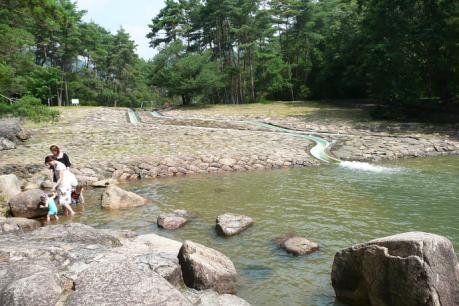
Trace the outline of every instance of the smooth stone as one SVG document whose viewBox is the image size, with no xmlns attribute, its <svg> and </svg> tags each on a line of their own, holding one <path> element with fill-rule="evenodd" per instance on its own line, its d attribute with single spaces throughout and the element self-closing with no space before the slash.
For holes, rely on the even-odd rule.
<svg viewBox="0 0 459 306">
<path fill-rule="evenodd" d="M 253 224 L 253 219 L 247 216 L 229 213 L 227 213 L 217 217 L 216 223 L 216 231 L 226 236 L 232 236 L 238 234 Z"/>
<path fill-rule="evenodd" d="M 183 244 L 179 252 L 178 257 L 181 268 L 184 281 L 187 286 L 193 288 L 200 290 L 209 289 L 213 289 L 220 293 L 236 293 L 236 282 L 237 272 L 231 260 L 223 254 L 218 251 L 197 243 L 187 240 Z"/>
<path fill-rule="evenodd" d="M 0 305 L 17 306 L 42 306 L 55 305 L 59 300 L 63 289 L 57 272 L 52 263 L 47 260 L 40 260 L 32 259 L 28 261 L 23 260 L 11 262 L 7 265 L 0 263 Z"/>
<path fill-rule="evenodd" d="M 0 197 L 1 197 L 3 201 L 7 202 L 8 201 L 15 196 L 21 193 L 21 185 L 19 179 L 14 174 L 11 174 L 7 175 L 0 175 Z"/>
<path fill-rule="evenodd" d="M 15 217 L 32 218 L 36 218 L 43 217 L 47 215 L 47 208 L 39 208 L 40 202 L 40 197 L 43 191 L 38 189 L 33 189 L 21 193 L 10 199 L 9 204 L 11 214 Z"/>
<path fill-rule="evenodd" d="M 319 244 L 318 244 L 307 239 L 303 237 L 291 237 L 287 239 L 281 244 L 282 249 L 283 248 L 289 253 L 297 256 L 312 253 L 316 251 L 320 248 Z"/>
<path fill-rule="evenodd" d="M 219 294 L 213 290 L 197 290 L 189 288 L 182 293 L 187 297 L 188 301 L 189 300 L 194 304 L 192 305 L 203 306 L 251 306 L 248 302 L 239 297 L 235 295 L 229 294 Z"/>
<path fill-rule="evenodd" d="M 2 234 L 12 232 L 24 232 L 31 231 L 40 227 L 42 225 L 39 221 L 31 219 L 16 217 L 8 218 L 4 217 L 0 217 L 0 234 Z"/>
<path fill-rule="evenodd" d="M 332 284 L 337 298 L 350 305 L 412 306 L 423 305 L 437 305 L 448 306 L 459 305 L 459 266 L 456 255 L 451 242 L 445 237 L 433 234 L 421 232 L 409 232 L 370 241 L 353 246 L 336 253 L 333 264 L 332 273 Z"/>
<path fill-rule="evenodd" d="M 119 209 L 131 208 L 145 205 L 148 200 L 132 192 L 126 191 L 115 185 L 111 185 L 107 187 L 102 195 L 102 202 L 101 204 L 102 208 L 114 210 Z"/>
<path fill-rule="evenodd" d="M 176 288 L 154 271 L 150 271 L 142 269 L 137 265 L 128 259 L 117 261 L 113 261 L 97 262 L 91 265 L 80 274 L 75 282 L 75 291 L 70 294 L 64 305 L 69 306 L 116 305 L 141 305 L 190 306 L 192 305 Z"/>
<path fill-rule="evenodd" d="M 187 219 L 183 217 L 175 215 L 174 213 L 167 213 L 165 214 L 160 214 L 157 219 L 157 223 L 158 227 L 166 229 L 178 229 L 182 227 L 187 223 Z"/>
</svg>

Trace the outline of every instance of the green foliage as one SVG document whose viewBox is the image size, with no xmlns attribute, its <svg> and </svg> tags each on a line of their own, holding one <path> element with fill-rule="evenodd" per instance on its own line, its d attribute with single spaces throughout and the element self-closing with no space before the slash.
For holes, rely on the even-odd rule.
<svg viewBox="0 0 459 306">
<path fill-rule="evenodd" d="M 128 33 L 121 29 L 114 35 L 93 22 L 86 23 L 81 20 L 85 12 L 78 9 L 74 1 L 68 0 L 27 1 L 5 0 L 0 6 L 0 93 L 10 97 L 20 98 L 25 95 L 32 95 L 44 102 L 50 100 L 53 105 L 70 105 L 70 98 L 79 98 L 81 104 L 93 104 L 109 106 L 135 106 L 141 103 L 139 99 L 151 99 L 155 90 L 148 85 L 146 80 L 147 68 L 145 62 L 139 59 L 135 52 L 135 45 Z"/>
<path fill-rule="evenodd" d="M 162 46 L 162 50 L 151 63 L 156 74 L 151 80 L 151 84 L 170 95 L 187 93 L 208 102 L 241 103 L 269 99 L 342 98 L 372 98 L 396 108 L 400 105 L 419 105 L 422 97 L 439 97 L 444 103 L 455 100 L 459 91 L 459 2 L 446 0 L 394 0 L 389 1 L 367 0 L 272 0 L 268 1 L 238 0 L 209 0 L 205 1 L 185 0 L 168 0 L 160 13 L 152 21 L 149 37 L 153 47 Z M 207 86 L 198 86 L 197 81 L 201 72 L 195 65 L 190 65 L 188 73 L 179 63 L 193 61 L 199 66 L 202 54 L 211 54 L 205 65 L 215 64 L 207 74 Z M 170 52 L 178 42 L 182 42 L 182 48 L 176 52 Z M 161 61 L 168 65 L 158 65 Z"/>
<path fill-rule="evenodd" d="M 15 103 L 11 105 L 4 103 L 0 103 L 0 115 L 10 114 L 17 117 L 26 118 L 31 120 L 35 122 L 48 121 L 54 122 L 58 120 L 60 113 L 56 110 L 46 106 L 42 104 L 40 100 L 34 97 L 30 96 L 24 96 L 19 100 Z"/>
</svg>

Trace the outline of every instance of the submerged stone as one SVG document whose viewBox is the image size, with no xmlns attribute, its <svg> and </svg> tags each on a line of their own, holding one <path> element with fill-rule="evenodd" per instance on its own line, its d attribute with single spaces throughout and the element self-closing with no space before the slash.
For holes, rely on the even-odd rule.
<svg viewBox="0 0 459 306">
<path fill-rule="evenodd" d="M 253 219 L 247 216 L 229 213 L 218 216 L 216 222 L 216 231 L 226 236 L 232 236 L 238 234 L 253 224 Z"/>
</svg>

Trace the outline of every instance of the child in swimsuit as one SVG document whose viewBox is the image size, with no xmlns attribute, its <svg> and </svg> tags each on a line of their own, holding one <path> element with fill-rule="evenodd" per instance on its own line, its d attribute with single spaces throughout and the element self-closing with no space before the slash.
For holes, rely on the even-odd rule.
<svg viewBox="0 0 459 306">
<path fill-rule="evenodd" d="M 53 194 L 49 196 L 45 193 L 40 196 L 40 203 L 43 203 L 38 207 L 43 208 L 48 208 L 47 221 L 48 224 L 50 221 L 51 216 L 55 216 L 55 220 L 59 220 L 58 216 L 57 215 L 58 212 L 57 207 L 54 200 L 55 194 Z"/>
<path fill-rule="evenodd" d="M 71 195 L 71 204 L 77 206 L 75 205 L 79 205 L 82 201 L 82 195 L 81 195 L 83 188 L 81 186 L 77 186 L 72 192 Z"/>
</svg>

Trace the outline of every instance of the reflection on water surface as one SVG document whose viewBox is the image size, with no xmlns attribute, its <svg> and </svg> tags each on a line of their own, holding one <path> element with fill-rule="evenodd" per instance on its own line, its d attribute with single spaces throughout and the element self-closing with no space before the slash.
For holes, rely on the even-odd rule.
<svg viewBox="0 0 459 306">
<path fill-rule="evenodd" d="M 353 244 L 405 231 L 420 230 L 444 235 L 453 241 L 456 251 L 459 250 L 459 200 L 459 156 L 398 161 L 383 164 L 398 170 L 374 172 L 336 166 L 325 166 L 318 168 L 297 169 L 228 174 L 219 176 L 199 176 L 143 181 L 123 187 L 153 200 L 154 204 L 129 210 L 109 212 L 99 208 L 101 190 L 86 191 L 87 204 L 84 211 L 73 220 L 101 228 L 131 229 L 143 234 L 153 232 L 178 240 L 190 239 L 221 251 L 232 259 L 240 275 L 239 295 L 254 305 L 342 305 L 335 302 L 330 282 L 330 272 L 335 252 Z M 302 257 L 294 257 L 277 248 L 273 241 L 276 236 L 290 232 L 295 232 L 321 244 L 321 251 Z M 225 239 L 214 234 L 215 217 L 226 212 L 245 214 L 255 219 L 255 225 L 238 236 Z M 171 211 L 179 208 L 192 212 L 196 216 L 184 228 L 177 231 L 165 231 L 157 228 L 156 219 L 159 213 Z"/>
</svg>

